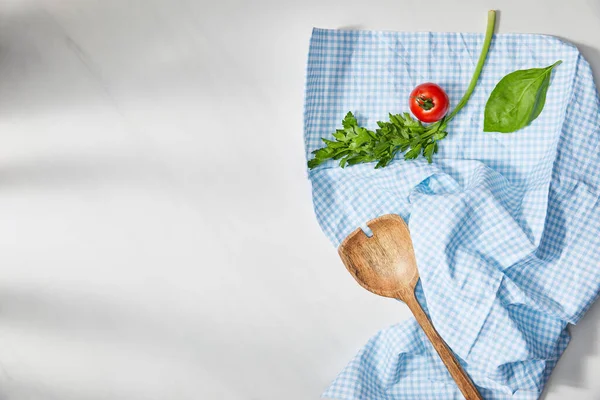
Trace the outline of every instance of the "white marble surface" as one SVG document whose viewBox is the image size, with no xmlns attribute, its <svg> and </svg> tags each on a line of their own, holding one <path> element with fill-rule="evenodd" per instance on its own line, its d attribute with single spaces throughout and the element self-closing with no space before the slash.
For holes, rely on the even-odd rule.
<svg viewBox="0 0 600 400">
<path fill-rule="evenodd" d="M 300 400 L 315 399 L 367 339 L 379 329 L 409 317 L 406 306 L 371 295 L 355 284 L 320 231 L 312 212 L 310 190 L 305 176 L 302 131 L 303 84 L 308 42 L 312 26 L 396 30 L 483 31 L 488 8 L 501 8 L 500 32 L 547 32 L 576 42 L 600 75 L 600 0 L 441 1 L 325 0 L 288 1 L 118 0 L 74 1 L 3 0 L 0 4 L 0 400 L 136 400 L 147 399 Z M 573 340 L 549 384 L 545 400 L 600 399 L 600 308 L 598 303 L 573 331 Z"/>
</svg>

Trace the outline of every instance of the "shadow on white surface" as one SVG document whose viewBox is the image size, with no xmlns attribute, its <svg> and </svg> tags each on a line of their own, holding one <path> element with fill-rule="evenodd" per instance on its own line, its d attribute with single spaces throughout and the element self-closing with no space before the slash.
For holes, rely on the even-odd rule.
<svg viewBox="0 0 600 400">
<path fill-rule="evenodd" d="M 350 25 L 339 26 L 339 27 L 335 29 L 342 30 L 346 30 L 350 31 L 355 30 L 364 30 L 367 28 L 359 24 L 352 24 Z"/>
<path fill-rule="evenodd" d="M 586 374 L 586 360 L 597 355 L 600 350 L 599 346 L 600 340 L 600 302 L 596 302 L 576 326 L 570 326 L 571 340 L 565 352 L 559 361 L 547 384 L 546 389 L 540 399 L 545 399 L 549 398 L 551 389 L 567 386 L 578 388 L 585 388 Z"/>
<path fill-rule="evenodd" d="M 146 160 L 126 155 L 118 155 L 113 153 L 97 154 L 80 154 L 57 154 L 55 158 L 47 156 L 27 159 L 21 159 L 10 162 L 0 162 L 0 192 L 22 188 L 26 188 L 38 190 L 50 190 L 55 191 L 62 188 L 68 188 L 72 189 L 83 186 L 90 186 L 113 183 L 119 183 L 131 185 L 131 182 L 144 183 L 156 183 L 161 174 L 160 170 Z"/>
<path fill-rule="evenodd" d="M 6 371 L 0 361 L 0 378 L 2 385 L 0 400 L 17 399 L 47 400 L 60 399 L 94 400 L 113 398 L 110 391 L 126 376 L 125 380 L 138 385 L 122 389 L 118 397 L 134 400 L 148 399 L 153 386 L 160 387 L 165 368 L 179 374 L 179 390 L 185 393 L 184 383 L 195 382 L 210 388 L 214 396 L 225 391 L 247 393 L 252 384 L 249 378 L 230 379 L 231 360 L 225 356 L 230 349 L 235 349 L 238 356 L 268 363 L 287 349 L 269 345 L 261 334 L 251 335 L 242 342 L 233 339 L 233 331 L 226 321 L 211 321 L 207 319 L 198 323 L 185 313 L 166 304 L 135 304 L 103 297 L 87 292 L 48 290 L 34 287 L 19 290 L 6 286 L 0 286 L 0 321 L 4 334 L 18 335 L 27 340 L 31 348 L 21 353 L 43 359 L 42 378 L 33 371 L 26 381 L 19 372 L 13 373 Z M 67 385 L 64 380 L 53 381 L 46 378 L 55 376 L 58 370 L 66 376 L 88 381 L 88 386 L 83 387 L 79 384 Z M 89 377 L 101 370 L 105 371 L 103 376 Z M 41 341 L 33 340 L 37 336 L 44 337 Z M 95 366 L 87 365 L 93 358 Z M 246 332 L 251 333 L 255 330 L 248 327 Z M 104 382 L 105 388 L 100 387 L 99 381 Z M 9 359 L 13 355 L 2 354 Z M 213 360 L 209 365 L 207 359 Z"/>
</svg>

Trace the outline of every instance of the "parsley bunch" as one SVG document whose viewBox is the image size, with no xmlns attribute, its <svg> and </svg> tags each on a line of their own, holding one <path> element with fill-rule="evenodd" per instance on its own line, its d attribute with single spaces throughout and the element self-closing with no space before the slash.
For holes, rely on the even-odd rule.
<svg viewBox="0 0 600 400">
<path fill-rule="evenodd" d="M 317 150 L 313 151 L 314 157 L 307 163 L 310 169 L 314 168 L 329 159 L 340 160 L 339 165 L 343 168 L 347 165 L 377 161 L 375 168 L 381 168 L 387 166 L 398 152 L 406 152 L 404 156 L 407 160 L 416 158 L 422 153 L 430 163 L 433 156 L 438 150 L 438 142 L 447 136 L 445 119 L 425 127 L 421 122 L 414 119 L 408 113 L 393 115 L 389 114 L 389 122 L 377 121 L 379 128 L 374 132 L 358 125 L 356 118 L 352 113 L 348 112 L 342 122 L 343 129 L 338 129 L 333 135 L 335 141 L 322 138 L 326 146 Z"/>
<path fill-rule="evenodd" d="M 494 30 L 495 20 L 495 11 L 489 11 L 488 16 L 487 28 L 481 53 L 470 83 L 463 97 L 451 113 L 439 121 L 429 125 L 425 125 L 412 117 L 409 113 L 397 114 L 389 114 L 389 121 L 377 121 L 379 128 L 373 131 L 360 126 L 352 113 L 348 112 L 342 122 L 343 129 L 338 129 L 333 135 L 334 140 L 322 139 L 326 146 L 312 152 L 314 157 L 308 161 L 308 168 L 312 169 L 330 159 L 339 160 L 340 167 L 362 163 L 377 162 L 375 168 L 382 168 L 388 165 L 394 158 L 398 152 L 402 152 L 406 160 L 414 159 L 422 155 L 431 163 L 433 156 L 438 150 L 438 142 L 447 136 L 446 128 L 449 121 L 464 107 L 474 90 L 486 59 Z"/>
</svg>

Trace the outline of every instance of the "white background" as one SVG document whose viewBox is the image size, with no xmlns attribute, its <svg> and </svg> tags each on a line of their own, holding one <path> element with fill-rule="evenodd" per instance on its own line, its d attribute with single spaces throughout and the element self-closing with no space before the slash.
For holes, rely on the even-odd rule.
<svg viewBox="0 0 600 400">
<path fill-rule="evenodd" d="M 0 400 L 134 400 L 149 399 L 298 400 L 315 399 L 368 338 L 382 328 L 410 317 L 406 306 L 367 293 L 354 282 L 319 229 L 312 211 L 310 188 L 306 178 L 302 131 L 303 84 L 309 38 L 312 26 L 391 30 L 484 31 L 487 9 L 500 9 L 499 32 L 548 33 L 576 42 L 600 78 L 600 0 L 547 1 L 349 0 L 256 1 L 148 0 L 49 1 L 3 0 L 0 4 Z M 600 399 L 600 308 L 598 303 L 573 331 L 573 340 L 549 384 L 545 400 Z"/>
</svg>

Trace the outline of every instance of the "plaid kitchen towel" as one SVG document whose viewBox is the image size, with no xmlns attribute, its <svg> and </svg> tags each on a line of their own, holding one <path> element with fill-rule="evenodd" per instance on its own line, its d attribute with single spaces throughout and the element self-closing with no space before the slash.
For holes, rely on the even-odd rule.
<svg viewBox="0 0 600 400">
<path fill-rule="evenodd" d="M 469 103 L 448 126 L 448 134 L 433 162 L 395 160 L 387 168 L 375 170 L 373 163 L 340 168 L 332 160 L 309 172 L 316 215 L 323 231 L 336 247 L 346 235 L 370 219 L 389 213 L 400 214 L 409 224 L 421 277 L 417 293 L 433 322 L 486 399 L 536 399 L 569 340 L 567 324 L 576 324 L 600 293 L 600 106 L 590 67 L 575 47 L 549 35 L 501 34 L 494 37 L 482 75 Z M 483 41 L 483 34 L 453 33 L 350 31 L 315 29 L 310 43 L 305 100 L 305 133 L 306 155 L 322 145 L 320 137 L 330 138 L 346 113 L 353 110 L 360 124 L 372 129 L 390 113 L 406 112 L 408 95 L 417 84 L 429 81 L 438 83 L 447 91 L 452 105 L 457 103 L 469 84 Z M 459 399 L 463 397 L 416 322 L 411 319 L 377 333 L 333 382 L 322 396 L 337 399 Z M 483 133 L 484 104 L 498 80 L 514 70 L 548 66 L 559 60 L 564 62 L 554 70 L 544 111 L 530 126 L 512 134 Z"/>
</svg>

